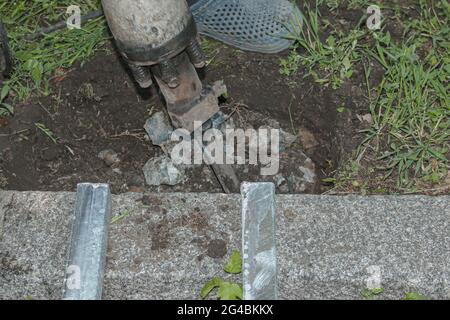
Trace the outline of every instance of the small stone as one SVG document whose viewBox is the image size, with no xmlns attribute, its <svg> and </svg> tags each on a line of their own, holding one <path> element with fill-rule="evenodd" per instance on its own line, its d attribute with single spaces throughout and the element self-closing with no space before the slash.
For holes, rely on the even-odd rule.
<svg viewBox="0 0 450 320">
<path fill-rule="evenodd" d="M 156 112 L 153 116 L 148 119 L 145 124 L 144 127 L 150 139 L 154 145 L 160 146 L 165 144 L 170 141 L 170 136 L 173 130 L 173 128 L 169 121 L 169 120 L 163 112 Z"/>
<path fill-rule="evenodd" d="M 180 183 L 184 180 L 185 176 L 183 167 L 174 164 L 172 160 L 168 156 L 165 155 L 148 160 L 143 169 L 144 174 L 145 178 L 147 184 L 152 186 L 169 185 L 173 186 Z"/>
<path fill-rule="evenodd" d="M 98 158 L 102 159 L 107 166 L 112 166 L 117 163 L 121 161 L 120 160 L 117 153 L 114 151 L 110 149 L 107 149 L 102 151 L 98 154 Z"/>
<path fill-rule="evenodd" d="M 366 114 L 364 115 L 357 115 L 358 120 L 361 122 L 365 122 L 372 125 L 373 121 L 371 114 Z"/>
<path fill-rule="evenodd" d="M 216 113 L 210 120 L 213 128 L 221 128 L 231 119 L 227 119 L 227 117 L 224 113 L 220 111 L 221 112 Z"/>
<path fill-rule="evenodd" d="M 275 177 L 276 186 L 279 187 L 286 183 L 286 180 L 282 174 L 277 174 Z"/>
<path fill-rule="evenodd" d="M 317 176 L 315 172 L 315 167 L 311 160 L 309 159 L 308 158 L 305 162 L 305 166 L 300 166 L 299 168 L 302 173 L 303 173 L 303 177 L 304 181 L 311 184 L 315 184 L 317 181 Z"/>
<path fill-rule="evenodd" d="M 118 168 L 113 168 L 113 170 L 112 171 L 117 174 L 121 175 L 122 173 L 122 171 Z"/>
<path fill-rule="evenodd" d="M 282 150 L 286 150 L 288 148 L 297 140 L 298 136 L 285 131 L 282 129 L 280 129 L 280 141 L 283 148 L 282 149 Z"/>
<path fill-rule="evenodd" d="M 78 97 L 85 98 L 83 99 L 89 100 L 93 100 L 99 102 L 101 101 L 101 97 L 97 96 L 94 91 L 93 85 L 90 83 L 83 83 L 80 87 L 77 93 L 78 93 Z"/>
<path fill-rule="evenodd" d="M 313 133 L 304 127 L 301 127 L 299 130 L 299 137 L 302 145 L 305 150 L 313 148 L 318 146 L 320 144 L 319 143 L 316 139 Z"/>
<path fill-rule="evenodd" d="M 300 150 L 292 148 L 287 152 L 287 156 L 280 159 L 280 173 L 272 178 L 272 180 L 276 185 L 280 193 L 313 193 L 317 192 L 320 184 L 316 171 L 316 167 L 313 161 Z"/>
<path fill-rule="evenodd" d="M 282 152 L 289 148 L 297 139 L 297 135 L 294 135 L 288 132 L 287 132 L 280 128 L 275 126 L 264 125 L 259 128 L 268 130 L 267 142 L 271 141 L 270 140 L 271 134 L 271 130 L 278 130 L 279 132 L 279 142 L 280 146 L 279 151 Z"/>
</svg>

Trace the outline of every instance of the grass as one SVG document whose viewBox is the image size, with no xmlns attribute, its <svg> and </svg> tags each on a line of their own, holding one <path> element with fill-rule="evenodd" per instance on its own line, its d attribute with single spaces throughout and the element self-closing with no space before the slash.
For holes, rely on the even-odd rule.
<svg viewBox="0 0 450 320">
<path fill-rule="evenodd" d="M 361 292 L 361 296 L 363 299 L 370 300 L 376 300 L 384 291 L 384 289 L 382 288 L 374 288 L 368 289 L 370 288 L 364 288 Z"/>
<path fill-rule="evenodd" d="M 4 85 L 1 89 L 0 94 L 0 116 L 6 116 L 14 113 L 14 107 L 4 101 L 9 93 L 9 89 L 10 89 L 8 85 Z"/>
<path fill-rule="evenodd" d="M 58 139 L 52 131 L 43 124 L 41 123 L 35 123 L 36 128 L 38 129 L 46 136 L 55 144 L 57 144 L 58 140 Z"/>
<path fill-rule="evenodd" d="M 448 162 L 445 155 L 448 151 L 450 135 L 450 113 L 446 83 L 448 76 L 444 64 L 437 62 L 431 65 L 419 59 L 417 55 L 417 48 L 415 44 L 398 46 L 390 43 L 389 37 L 385 36 L 378 39 L 376 53 L 372 52 L 373 57 L 383 64 L 385 71 L 385 76 L 381 84 L 375 90 L 379 96 L 369 105 L 373 121 L 373 126 L 366 131 L 367 135 L 365 140 L 377 154 L 381 154 L 379 160 L 386 160 L 387 177 L 397 170 L 398 178 L 398 186 L 409 186 L 413 181 L 410 177 L 421 177 L 436 183 L 446 174 Z"/>
<path fill-rule="evenodd" d="M 18 0 L 16 1 L 6 1 L 0 4 L 0 16 L 6 28 L 15 64 L 13 72 L 9 80 L 3 84 L 8 88 L 10 94 L 17 101 L 25 100 L 33 94 L 40 95 L 48 95 L 50 91 L 50 81 L 63 75 L 77 61 L 84 62 L 98 50 L 107 38 L 106 23 L 102 17 L 83 24 L 81 29 L 70 29 L 66 28 L 46 35 L 42 38 L 32 41 L 28 41 L 24 38 L 38 29 L 66 19 L 66 10 L 68 6 L 72 5 L 74 1 L 66 0 L 57 1 L 49 0 L 34 1 Z M 77 2 L 83 14 L 96 9 L 100 8 L 100 0 L 81 0 Z M 5 108 L 0 106 L 0 111 L 5 112 Z"/>
<path fill-rule="evenodd" d="M 386 291 L 382 288 L 374 288 L 370 289 L 368 288 L 364 288 L 361 292 L 361 297 L 366 300 L 375 300 L 382 299 L 381 295 Z M 402 300 L 427 300 L 429 299 L 425 296 L 419 293 L 415 292 L 406 292 L 403 297 Z"/>
<path fill-rule="evenodd" d="M 318 2 L 315 7 L 311 8 L 306 3 L 306 15 L 296 17 L 292 25 L 293 32 L 288 37 L 294 41 L 294 45 L 289 55 L 286 59 L 280 59 L 280 73 L 289 76 L 295 74 L 299 69 L 300 65 L 304 65 L 309 72 L 305 76 L 311 75 L 315 82 L 320 83 L 326 86 L 330 86 L 334 89 L 338 88 L 344 81 L 352 76 L 354 63 L 360 58 L 360 41 L 365 34 L 362 30 L 356 29 L 347 34 L 336 30 L 332 31 L 323 42 L 321 38 L 321 30 L 326 27 L 327 21 L 323 26 L 318 7 Z"/>
<path fill-rule="evenodd" d="M 410 191 L 424 184 L 438 184 L 448 175 L 449 162 L 448 157 L 450 145 L 450 101 L 449 96 L 450 62 L 449 46 L 450 36 L 450 5 L 445 1 L 429 1 L 419 0 L 417 8 L 419 16 L 414 19 L 401 19 L 397 10 L 393 10 L 396 23 L 403 21 L 404 36 L 400 39 L 392 39 L 389 33 L 383 29 L 374 32 L 356 27 L 345 35 L 335 30 L 323 41 L 324 30 L 329 26 L 320 17 L 318 9 L 320 2 L 313 8 L 306 5 L 305 15 L 294 24 L 294 31 L 291 36 L 295 43 L 287 59 L 280 60 L 280 73 L 287 75 L 292 75 L 298 72 L 300 65 L 305 65 L 308 74 L 317 82 L 335 89 L 350 78 L 356 65 L 363 66 L 366 81 L 368 108 L 373 121 L 370 127 L 363 131 L 364 137 L 355 155 L 350 161 L 353 165 L 341 167 L 345 172 L 338 172 L 335 179 L 355 177 L 354 166 L 366 155 L 370 155 L 369 165 L 384 173 L 384 179 L 395 179 L 397 190 Z M 384 77 L 378 85 L 371 89 L 372 67 L 374 63 L 380 65 L 384 70 Z M 365 1 L 350 1 L 347 6 L 368 5 Z M 332 2 L 319 1 L 326 5 L 335 7 Z M 352 167 L 352 172 L 346 172 L 348 167 Z"/>
<path fill-rule="evenodd" d="M 450 147 L 450 110 L 449 93 L 450 67 L 449 41 L 450 37 L 449 20 L 449 5 L 444 1 L 433 2 L 429 8 L 424 1 L 420 1 L 421 16 L 406 25 L 404 41 L 397 43 L 392 40 L 388 33 L 374 33 L 375 47 L 367 51 L 370 56 L 381 64 L 385 70 L 384 78 L 378 87 L 374 89 L 377 98 L 370 101 L 370 110 L 374 121 L 372 127 L 366 131 L 367 136 L 363 144 L 367 143 L 386 165 L 387 177 L 396 172 L 398 187 L 413 188 L 417 178 L 432 183 L 437 183 L 447 175 L 448 167 L 447 155 Z M 372 89 L 368 88 L 370 94 Z"/>
<path fill-rule="evenodd" d="M 220 63 L 216 58 L 217 56 L 220 52 L 220 43 L 214 40 L 204 37 L 202 37 L 201 40 L 200 44 L 203 51 L 205 55 L 207 60 L 206 63 L 207 66 L 216 66 Z"/>
</svg>

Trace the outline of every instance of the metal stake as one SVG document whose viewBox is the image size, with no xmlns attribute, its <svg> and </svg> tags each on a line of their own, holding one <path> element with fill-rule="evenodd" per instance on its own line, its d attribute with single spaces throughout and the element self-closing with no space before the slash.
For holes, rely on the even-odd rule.
<svg viewBox="0 0 450 320">
<path fill-rule="evenodd" d="M 273 183 L 251 183 L 245 182 L 241 184 L 242 204 L 242 235 L 243 269 L 243 300 L 276 300 L 278 295 L 277 284 L 277 267 L 276 250 L 275 227 L 275 187 Z"/>
<path fill-rule="evenodd" d="M 77 195 L 75 211 L 75 217 L 73 225 L 70 252 L 66 273 L 64 299 L 71 300 L 97 300 L 101 299 L 105 263 L 108 232 L 108 227 L 110 223 L 111 209 L 111 197 L 109 185 L 105 184 L 97 184 L 83 183 L 77 185 Z"/>
</svg>

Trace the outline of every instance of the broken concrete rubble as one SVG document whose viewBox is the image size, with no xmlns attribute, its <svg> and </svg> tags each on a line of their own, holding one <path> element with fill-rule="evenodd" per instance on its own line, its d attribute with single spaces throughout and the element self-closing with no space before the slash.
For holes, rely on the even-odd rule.
<svg viewBox="0 0 450 320">
<path fill-rule="evenodd" d="M 164 112 L 155 112 L 146 122 L 144 127 L 150 139 L 154 145 L 161 146 L 169 142 L 170 140 L 170 136 L 173 130 L 173 128 L 168 118 Z"/>
<path fill-rule="evenodd" d="M 258 155 L 260 143 L 249 144 L 248 138 L 245 143 L 245 159 L 241 159 L 242 154 L 235 154 L 233 167 L 240 181 L 269 182 L 275 183 L 279 193 L 315 193 L 320 188 L 315 165 L 312 160 L 308 157 L 298 148 L 292 148 L 292 145 L 298 141 L 298 135 L 291 134 L 287 130 L 283 130 L 277 121 L 252 110 L 246 110 L 242 117 L 236 113 L 229 117 L 222 114 L 214 118 L 213 122 L 223 135 L 223 142 L 226 143 L 226 129 L 258 129 L 279 130 L 279 152 L 280 164 L 278 173 L 267 175 L 262 174 L 262 169 L 266 167 L 259 155 L 257 164 L 249 164 L 249 155 L 254 154 Z M 173 129 L 167 116 L 162 112 L 156 112 L 147 122 L 145 127 L 153 144 L 160 146 L 165 155 L 157 160 L 155 159 L 149 160 L 144 168 L 146 175 L 147 184 L 153 186 L 167 185 L 172 186 L 178 185 L 176 190 L 182 190 L 184 181 L 195 184 L 210 185 L 210 181 L 204 180 L 209 176 L 202 174 L 194 177 L 190 175 L 203 170 L 194 168 L 205 166 L 207 164 L 183 166 L 176 165 L 170 160 L 173 150 L 181 142 L 169 140 Z M 261 127 L 255 128 L 249 123 L 258 123 Z M 267 156 L 273 159 L 276 155 L 271 154 Z M 226 149 L 224 145 L 224 155 L 226 155 Z M 188 141 L 189 137 L 182 139 Z M 193 170 L 184 171 L 189 168 Z M 214 180 L 213 184 L 218 182 Z"/>
<path fill-rule="evenodd" d="M 182 182 L 185 178 L 185 170 L 183 166 L 174 164 L 174 163 L 167 155 L 163 155 L 158 157 L 150 159 L 143 168 L 145 179 L 147 184 L 151 186 L 168 185 L 175 185 Z"/>
</svg>

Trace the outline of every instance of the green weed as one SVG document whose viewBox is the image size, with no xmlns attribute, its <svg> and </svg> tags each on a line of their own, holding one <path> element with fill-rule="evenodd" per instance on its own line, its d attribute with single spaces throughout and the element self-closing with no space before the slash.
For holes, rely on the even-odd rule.
<svg viewBox="0 0 450 320">
<path fill-rule="evenodd" d="M 55 77 L 57 72 L 70 67 L 77 61 L 84 62 L 95 52 L 108 37 L 106 30 L 106 24 L 104 18 L 98 18 L 83 24 L 81 30 L 65 28 L 46 35 L 42 38 L 32 41 L 27 41 L 26 36 L 34 32 L 40 28 L 66 19 L 66 8 L 74 3 L 70 0 L 54 1 L 49 0 L 35 1 L 17 0 L 19 1 L 8 1 L 0 4 L 0 16 L 7 30 L 11 49 L 15 64 L 13 72 L 9 80 L 5 83 L 10 89 L 15 97 L 22 101 L 27 98 L 33 93 L 40 95 L 48 95 L 50 91 L 50 81 Z M 81 0 L 76 4 L 80 6 L 82 14 L 99 8 L 100 0 Z"/>
<path fill-rule="evenodd" d="M 324 42 L 321 39 L 321 21 L 317 2 L 316 6 L 313 10 L 306 4 L 306 14 L 295 18 L 291 26 L 293 31 L 288 38 L 294 40 L 294 45 L 287 59 L 280 59 L 280 73 L 289 76 L 296 73 L 300 65 L 304 65 L 308 71 L 308 75 L 312 76 L 315 82 L 320 83 L 326 86 L 330 86 L 335 89 L 339 87 L 344 81 L 353 75 L 353 67 L 355 63 L 360 57 L 359 42 L 365 34 L 363 30 L 355 29 L 347 34 L 335 30 L 331 32 Z"/>
<path fill-rule="evenodd" d="M 38 129 L 46 136 L 55 144 L 57 144 L 58 140 L 58 139 L 52 131 L 43 124 L 41 123 L 35 123 L 36 128 Z"/>
<path fill-rule="evenodd" d="M 384 80 L 373 90 L 369 88 L 369 97 L 376 91 L 376 98 L 370 101 L 370 110 L 374 124 L 365 132 L 367 136 L 362 145 L 369 144 L 374 152 L 379 155 L 378 160 L 386 162 L 387 178 L 395 172 L 398 177 L 398 187 L 411 187 L 417 177 L 430 182 L 437 182 L 446 175 L 448 163 L 447 155 L 450 145 L 450 104 L 448 96 L 450 75 L 448 41 L 450 37 L 447 14 L 440 17 L 434 14 L 431 18 L 423 9 L 422 22 L 411 22 L 408 27 L 409 37 L 402 43 L 398 44 L 391 40 L 389 33 L 378 32 L 373 34 L 376 41 L 375 48 L 367 50 L 367 54 L 380 63 L 385 69 Z M 366 68 L 366 78 L 370 76 L 370 68 Z"/>
<path fill-rule="evenodd" d="M 223 300 L 242 300 L 243 294 L 241 286 L 238 284 L 226 281 L 224 281 L 218 277 L 214 277 L 205 284 L 202 288 L 200 294 L 200 298 L 204 299 L 215 289 L 217 289 L 217 295 L 218 299 Z M 234 250 L 228 261 L 226 263 L 224 267 L 224 272 L 231 274 L 240 274 L 242 271 L 242 259 L 240 253 L 236 250 Z"/>
</svg>

